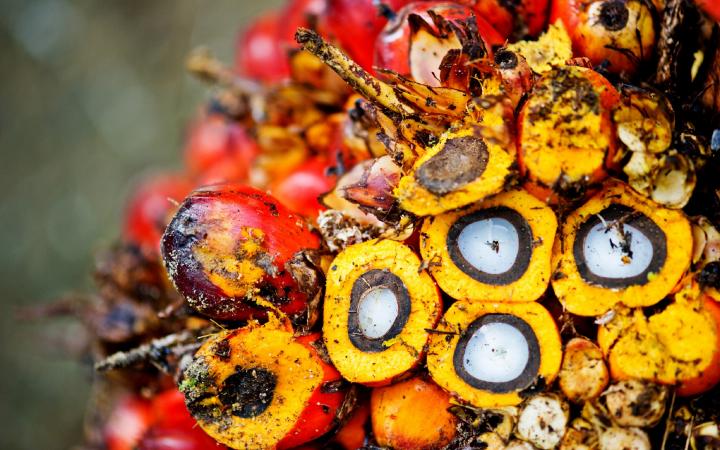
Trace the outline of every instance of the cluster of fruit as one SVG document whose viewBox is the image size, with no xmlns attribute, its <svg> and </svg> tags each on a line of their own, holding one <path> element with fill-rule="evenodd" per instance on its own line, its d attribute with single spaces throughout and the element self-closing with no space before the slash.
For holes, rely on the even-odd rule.
<svg viewBox="0 0 720 450">
<path fill-rule="evenodd" d="M 239 38 L 236 68 L 228 69 L 202 49 L 189 56 L 188 69 L 214 86 L 212 99 L 190 130 L 185 151 L 186 173 L 153 177 L 137 189 L 126 212 L 123 243 L 98 259 L 99 294 L 79 310 L 92 332 L 98 377 L 88 425 L 88 444 L 113 450 L 150 449 L 272 448 L 639 449 L 720 448 L 720 211 L 720 27 L 720 9 L 712 2 L 674 0 L 462 0 L 455 2 L 388 0 L 293 0 L 282 10 L 262 16 Z"/>
</svg>

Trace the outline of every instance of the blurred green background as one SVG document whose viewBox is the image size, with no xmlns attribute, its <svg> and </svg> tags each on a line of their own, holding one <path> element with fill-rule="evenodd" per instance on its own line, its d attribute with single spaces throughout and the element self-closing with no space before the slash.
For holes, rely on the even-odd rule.
<svg viewBox="0 0 720 450">
<path fill-rule="evenodd" d="M 223 61 L 232 62 L 234 41 L 238 30 L 262 10 L 280 4 L 281 0 L 250 1 L 154 0 L 0 0 L 0 152 L 0 334 L 0 449 L 68 449 L 81 442 L 81 421 L 89 387 L 91 368 L 70 351 L 83 332 L 71 321 L 29 322 L 17 320 L 17 308 L 48 302 L 70 291 L 90 291 L 93 287 L 90 276 L 93 252 L 111 243 L 116 238 L 125 198 L 135 178 L 153 169 L 178 167 L 185 125 L 207 94 L 206 88 L 186 75 L 182 67 L 187 52 L 198 44 L 208 45 Z"/>
</svg>

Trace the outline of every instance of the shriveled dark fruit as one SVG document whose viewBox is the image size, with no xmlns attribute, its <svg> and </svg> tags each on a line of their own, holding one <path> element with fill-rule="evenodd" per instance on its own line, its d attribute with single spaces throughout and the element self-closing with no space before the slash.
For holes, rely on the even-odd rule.
<svg viewBox="0 0 720 450">
<path fill-rule="evenodd" d="M 666 387 L 651 383 L 634 380 L 627 380 L 612 385 L 603 393 L 602 398 L 613 420 L 619 425 L 625 427 L 651 427 L 658 423 L 664 414 L 668 397 L 668 391 Z"/>
<path fill-rule="evenodd" d="M 609 380 L 609 374 L 601 349 L 590 340 L 583 338 L 574 338 L 566 344 L 563 361 L 559 375 L 559 387 L 571 402 L 580 403 L 598 397 L 606 387 Z"/>
<path fill-rule="evenodd" d="M 556 447 L 560 442 L 566 430 L 570 415 L 569 406 L 561 397 L 551 394 L 539 394 L 526 400 L 522 406 L 517 425 L 517 435 L 541 449 L 551 449 Z"/>
</svg>

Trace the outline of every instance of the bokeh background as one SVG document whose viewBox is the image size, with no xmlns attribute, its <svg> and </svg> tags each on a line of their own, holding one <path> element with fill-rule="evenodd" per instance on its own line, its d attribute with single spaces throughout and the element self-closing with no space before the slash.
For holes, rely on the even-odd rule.
<svg viewBox="0 0 720 450">
<path fill-rule="evenodd" d="M 232 61 L 234 41 L 239 29 L 261 11 L 279 4 L 281 0 L 249 1 L 245 0 L 0 0 L 0 425 L 0 449 L 69 449 L 80 442 L 84 404 L 90 388 L 90 366 L 72 351 L 83 333 L 72 320 L 30 322 L 19 319 L 17 309 L 45 303 L 71 292 L 92 291 L 91 273 L 93 252 L 111 244 L 118 235 L 123 204 L 134 180 L 151 170 L 178 167 L 185 126 L 207 94 L 207 89 L 184 73 L 184 59 L 190 49 L 202 43 L 227 63 Z"/>
</svg>

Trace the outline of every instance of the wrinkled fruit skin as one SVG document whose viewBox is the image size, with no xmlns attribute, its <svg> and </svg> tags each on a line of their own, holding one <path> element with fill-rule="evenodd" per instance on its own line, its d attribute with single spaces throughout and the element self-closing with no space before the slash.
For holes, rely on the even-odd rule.
<svg viewBox="0 0 720 450">
<path fill-rule="evenodd" d="M 287 265 L 303 250 L 319 248 L 319 240 L 308 228 L 304 220 L 287 209 L 272 197 L 254 188 L 237 184 L 226 184 L 206 187 L 194 191 L 183 203 L 163 236 L 162 251 L 164 261 L 170 277 L 177 289 L 193 308 L 206 315 L 221 320 L 241 320 L 264 315 L 266 302 L 288 314 L 296 314 L 304 311 L 308 298 L 290 272 L 293 268 Z"/>
</svg>

